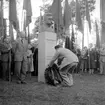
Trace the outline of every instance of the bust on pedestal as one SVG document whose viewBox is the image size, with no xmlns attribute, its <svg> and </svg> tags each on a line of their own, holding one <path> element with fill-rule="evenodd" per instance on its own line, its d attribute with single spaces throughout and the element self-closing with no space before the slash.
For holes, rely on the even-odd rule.
<svg viewBox="0 0 105 105">
<path fill-rule="evenodd" d="M 47 20 L 43 22 L 45 23 L 41 25 L 40 32 L 38 38 L 38 82 L 45 82 L 44 73 L 47 66 L 47 65 L 52 58 L 55 52 L 54 46 L 56 45 L 56 33 L 54 33 L 54 27 L 50 27 L 52 26 L 51 19 L 50 21 L 51 17 L 50 19 L 47 15 L 45 18 L 44 16 L 44 20 Z"/>
</svg>

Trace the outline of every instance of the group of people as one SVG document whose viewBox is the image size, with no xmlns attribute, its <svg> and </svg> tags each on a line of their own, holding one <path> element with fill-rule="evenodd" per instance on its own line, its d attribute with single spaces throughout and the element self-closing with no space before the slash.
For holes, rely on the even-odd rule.
<svg viewBox="0 0 105 105">
<path fill-rule="evenodd" d="M 75 52 L 72 51 L 66 48 L 64 48 L 60 45 L 56 45 L 55 48 L 56 51 L 51 61 L 49 62 L 48 67 L 51 67 L 57 60 L 57 66 L 58 64 L 60 74 L 63 80 L 62 82 L 62 86 L 72 86 L 73 84 L 73 80 L 71 72 L 78 72 L 76 73 L 83 72 L 88 72 L 92 74 L 96 72 L 97 71 L 101 74 L 105 74 L 105 44 L 102 44 L 102 45 L 99 49 L 95 47 L 93 47 L 93 44 L 89 44 L 89 49 L 86 47 L 85 46 L 82 50 L 76 49 Z M 26 84 L 25 78 L 26 76 L 27 70 L 28 72 L 32 72 L 34 71 L 38 76 L 38 70 L 34 70 L 33 64 L 35 59 L 39 60 L 38 59 L 38 48 L 37 48 L 35 57 L 33 57 L 33 54 L 35 51 L 28 42 L 28 40 L 27 40 L 24 32 L 20 32 L 19 35 L 19 36 L 14 42 L 10 43 L 10 41 L 6 39 L 4 39 L 3 43 L 0 42 L 0 51 L 1 56 L 0 59 L 2 66 L 2 76 L 4 80 L 8 80 L 9 79 L 9 75 L 8 75 L 10 71 L 9 72 L 9 68 L 10 70 L 12 59 L 13 61 L 12 65 L 14 65 L 13 69 L 16 75 L 18 84 Z M 3 49 L 2 49 L 2 45 L 7 48 Z M 35 62 L 36 64 L 37 69 L 38 63 L 38 62 Z"/>
<path fill-rule="evenodd" d="M 11 75 L 11 70 L 13 71 L 16 76 L 17 83 L 20 84 L 26 84 L 25 77 L 26 77 L 26 73 L 28 72 L 32 72 L 34 71 L 33 62 L 33 53 L 31 44 L 29 44 L 27 38 L 26 40 L 25 32 L 19 32 L 18 35 L 19 33 L 18 37 L 19 36 L 15 41 L 11 42 L 10 41 L 8 38 L 5 38 L 3 42 L 0 42 L 1 46 L 0 51 L 1 57 L 0 55 L 1 66 L 2 68 L 0 72 L 2 72 L 2 76 L 3 80 L 9 80 L 9 78 Z"/>
<path fill-rule="evenodd" d="M 104 50 L 105 48 L 105 44 L 101 44 L 103 45 L 99 48 L 98 48 L 92 45 L 94 44 L 90 43 L 89 46 L 89 48 L 85 47 L 81 50 L 79 56 L 79 60 L 78 71 L 81 72 L 87 72 L 91 74 L 95 73 L 104 74 L 105 74 L 105 70 L 103 69 L 105 69 L 104 64 L 105 60 L 104 62 L 105 58 L 105 50 Z"/>
<path fill-rule="evenodd" d="M 53 62 L 57 61 L 57 65 L 59 66 L 59 71 L 61 76 L 63 80 L 61 84 L 63 86 L 71 86 L 73 85 L 73 81 L 72 74 L 74 72 L 78 73 L 82 72 L 86 72 L 92 74 L 94 73 L 105 74 L 105 44 L 102 44 L 99 49 L 91 43 L 89 45 L 89 48 L 85 47 L 82 50 L 76 49 L 72 51 L 66 48 L 64 48 L 60 45 L 55 46 L 55 49 L 56 51 L 52 59 L 48 65 L 48 67 L 50 67 L 55 63 Z"/>
</svg>

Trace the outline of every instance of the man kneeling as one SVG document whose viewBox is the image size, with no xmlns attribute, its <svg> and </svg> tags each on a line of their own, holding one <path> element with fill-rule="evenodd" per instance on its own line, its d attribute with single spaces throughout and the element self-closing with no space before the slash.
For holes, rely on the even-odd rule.
<svg viewBox="0 0 105 105">
<path fill-rule="evenodd" d="M 56 60 L 60 58 L 61 59 L 62 57 L 62 61 L 60 65 L 60 71 L 59 71 L 61 76 L 63 80 L 61 84 L 63 85 L 61 86 L 72 86 L 73 85 L 73 81 L 72 76 L 70 73 L 70 70 L 74 70 L 76 68 L 79 61 L 77 56 L 71 51 L 69 49 L 63 48 L 59 45 L 56 45 L 55 48 L 56 51 L 52 59 L 48 65 L 50 68 Z"/>
</svg>

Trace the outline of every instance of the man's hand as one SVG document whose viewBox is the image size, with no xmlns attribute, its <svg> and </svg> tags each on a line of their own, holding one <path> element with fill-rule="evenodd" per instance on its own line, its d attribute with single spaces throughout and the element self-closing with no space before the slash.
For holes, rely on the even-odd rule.
<svg viewBox="0 0 105 105">
<path fill-rule="evenodd" d="M 50 66 L 49 63 L 46 67 L 47 68 L 51 67 Z"/>
</svg>

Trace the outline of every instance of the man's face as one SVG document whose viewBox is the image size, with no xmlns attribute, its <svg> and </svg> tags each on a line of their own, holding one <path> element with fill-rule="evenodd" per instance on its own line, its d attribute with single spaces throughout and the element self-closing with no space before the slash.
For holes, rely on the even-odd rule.
<svg viewBox="0 0 105 105">
<path fill-rule="evenodd" d="M 89 48 L 92 48 L 93 46 L 93 44 L 89 44 Z"/>
<path fill-rule="evenodd" d="M 5 43 L 9 43 L 9 41 L 7 38 L 5 39 L 4 40 Z"/>
<path fill-rule="evenodd" d="M 54 49 L 57 51 L 58 49 L 59 48 Z"/>
<path fill-rule="evenodd" d="M 24 39 L 25 37 L 25 35 L 21 35 L 21 38 Z"/>
<path fill-rule="evenodd" d="M 21 32 L 20 34 L 21 38 L 25 38 L 25 32 Z"/>
</svg>

